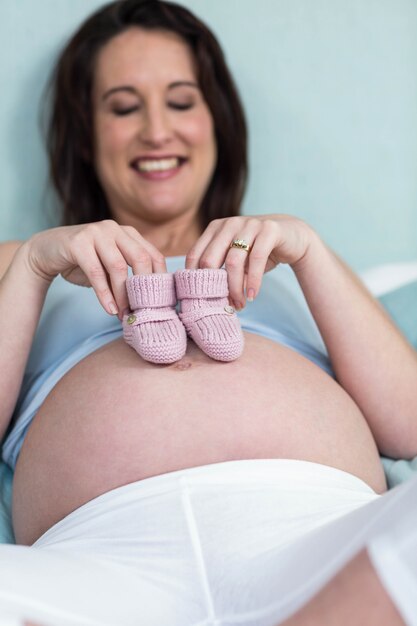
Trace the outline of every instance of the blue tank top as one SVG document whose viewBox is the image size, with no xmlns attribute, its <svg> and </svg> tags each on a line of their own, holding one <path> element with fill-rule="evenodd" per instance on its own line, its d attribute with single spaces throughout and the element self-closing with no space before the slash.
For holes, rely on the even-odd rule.
<svg viewBox="0 0 417 626">
<path fill-rule="evenodd" d="M 12 426 L 5 439 L 2 450 L 2 459 L 14 470 L 26 432 L 43 401 L 63 375 L 82 359 L 102 346 L 122 335 L 122 327 L 117 317 L 108 315 L 103 309 L 92 289 L 76 286 L 58 276 L 49 288 L 28 360 L 23 381 L 13 417 Z M 255 333 L 293 349 L 333 375 L 325 346 L 297 281 L 291 269 L 284 264 L 264 275 L 260 292 L 257 298 L 238 313 L 242 328 L 249 332 Z M 185 256 L 166 258 L 168 273 L 184 268 Z"/>
</svg>

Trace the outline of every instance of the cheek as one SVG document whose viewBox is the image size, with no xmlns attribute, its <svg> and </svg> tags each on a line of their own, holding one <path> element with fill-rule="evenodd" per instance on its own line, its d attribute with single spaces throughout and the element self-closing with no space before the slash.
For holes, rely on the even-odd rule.
<svg viewBox="0 0 417 626">
<path fill-rule="evenodd" d="M 201 148 L 207 151 L 207 157 L 212 159 L 216 151 L 215 142 L 213 122 L 210 114 L 204 111 L 199 113 L 199 114 L 188 120 L 187 126 L 184 130 L 189 144 L 196 148 Z"/>
<path fill-rule="evenodd" d="M 118 155 L 122 155 L 121 151 L 130 135 L 129 128 L 125 125 L 116 124 L 110 120 L 104 119 L 98 119 L 95 125 L 96 147 L 96 160 L 97 164 L 102 164 L 109 159 L 113 160 L 117 160 Z"/>
</svg>

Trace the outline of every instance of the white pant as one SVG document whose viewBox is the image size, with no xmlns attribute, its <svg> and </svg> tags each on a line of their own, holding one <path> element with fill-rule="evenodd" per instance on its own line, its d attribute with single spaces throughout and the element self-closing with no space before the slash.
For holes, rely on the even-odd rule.
<svg viewBox="0 0 417 626">
<path fill-rule="evenodd" d="M 107 493 L 79 508 L 50 529 L 31 547 L 0 545 L 0 615 L 37 621 L 48 626 L 127 626 L 141 624 L 150 626 L 275 626 L 305 603 L 365 545 L 370 545 L 370 555 L 383 583 L 409 626 L 417 625 L 413 604 L 417 591 L 417 480 L 410 481 L 381 496 L 376 495 L 363 481 L 347 473 L 322 465 L 294 460 L 253 460 L 225 462 L 166 474 L 127 485 Z M 391 529 L 402 524 L 399 535 Z M 392 567 L 391 553 L 397 558 Z"/>
</svg>

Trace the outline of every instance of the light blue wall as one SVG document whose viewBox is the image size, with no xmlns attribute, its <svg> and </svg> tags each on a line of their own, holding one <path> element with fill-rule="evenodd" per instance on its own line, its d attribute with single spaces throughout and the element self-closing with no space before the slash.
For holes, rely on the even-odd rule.
<svg viewBox="0 0 417 626">
<path fill-rule="evenodd" d="M 327 242 L 359 270 L 382 262 L 417 260 L 417 4 L 416 0 L 205 0 L 182 0 L 184 4 L 206 20 L 220 38 L 239 86 L 249 119 L 251 179 L 244 207 L 245 213 L 290 212 L 306 220 L 318 230 Z M 41 95 L 55 52 L 78 23 L 103 2 L 95 0 L 3 0 L 0 10 L 0 82 L 2 93 L 0 100 L 0 239 L 26 237 L 51 222 L 44 213 L 48 203 L 45 195 L 46 165 L 37 122 Z"/>
</svg>

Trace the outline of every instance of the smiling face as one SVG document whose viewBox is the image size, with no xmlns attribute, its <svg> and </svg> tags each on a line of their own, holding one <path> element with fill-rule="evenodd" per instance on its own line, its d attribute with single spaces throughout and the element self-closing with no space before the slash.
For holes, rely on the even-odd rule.
<svg viewBox="0 0 417 626">
<path fill-rule="evenodd" d="M 115 219 L 123 224 L 132 224 L 140 229 L 141 225 L 154 225 L 177 220 L 195 222 L 201 201 L 210 182 L 215 166 L 217 154 L 212 117 L 198 84 L 192 53 L 186 43 L 174 33 L 167 31 L 150 31 L 134 27 L 111 39 L 100 51 L 96 61 L 93 94 L 95 168 Z"/>
</svg>

